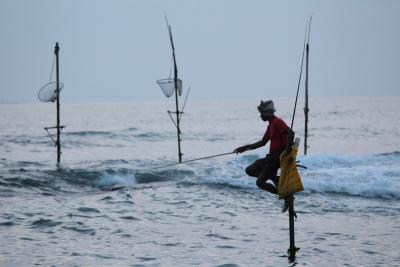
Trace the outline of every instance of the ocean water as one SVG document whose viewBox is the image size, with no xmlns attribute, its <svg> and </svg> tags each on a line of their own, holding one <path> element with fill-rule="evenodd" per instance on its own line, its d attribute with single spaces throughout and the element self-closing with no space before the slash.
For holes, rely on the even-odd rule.
<svg viewBox="0 0 400 267">
<path fill-rule="evenodd" d="M 309 145 L 308 155 L 304 156 L 301 142 L 298 158 L 309 169 L 299 171 L 306 191 L 296 194 L 295 208 L 299 218 L 295 221 L 296 244 L 300 249 L 294 262 L 289 262 L 285 254 L 289 246 L 288 213 L 281 213 L 281 201 L 276 197 L 257 188 L 254 179 L 246 176 L 244 172 L 245 167 L 266 153 L 267 147 L 237 155 L 228 155 L 160 169 L 155 168 L 177 161 L 176 131 L 165 110 L 175 108 L 172 99 L 156 102 L 77 104 L 61 104 L 61 124 L 67 126 L 61 135 L 62 151 L 61 165 L 56 166 L 56 150 L 42 127 L 55 126 L 55 104 L 0 104 L 0 266 L 273 266 L 400 266 L 400 97 L 355 97 L 350 98 L 314 98 L 310 100 Z M 238 146 L 260 140 L 267 125 L 259 119 L 256 108 L 258 101 L 189 101 L 181 122 L 183 160 L 189 160 L 205 156 L 229 152 Z M 276 99 L 277 115 L 290 123 L 294 99 Z M 303 139 L 303 124 L 302 99 L 300 99 L 294 126 L 297 135 Z M 112 186 L 122 186 L 119 190 L 111 191 Z"/>
</svg>

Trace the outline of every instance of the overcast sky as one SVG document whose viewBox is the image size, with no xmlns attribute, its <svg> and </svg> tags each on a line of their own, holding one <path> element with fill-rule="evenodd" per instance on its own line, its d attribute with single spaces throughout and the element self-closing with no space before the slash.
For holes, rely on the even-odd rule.
<svg viewBox="0 0 400 267">
<path fill-rule="evenodd" d="M 40 87 L 49 81 L 55 42 L 60 44 L 60 76 L 65 85 L 61 98 L 67 102 L 92 102 L 150 100 L 162 100 L 164 96 L 155 81 L 169 76 L 171 61 L 171 50 L 164 18 L 164 12 L 168 17 L 174 36 L 179 74 L 183 81 L 185 90 L 191 85 L 191 99 L 255 99 L 294 96 L 299 73 L 303 41 L 307 18 L 312 14 L 310 69 L 310 96 L 400 95 L 400 1 L 337 0 L 333 1 L 201 0 L 120 0 L 116 1 L 86 0 L 0 0 L 0 101 L 37 102 L 37 93 Z"/>
</svg>

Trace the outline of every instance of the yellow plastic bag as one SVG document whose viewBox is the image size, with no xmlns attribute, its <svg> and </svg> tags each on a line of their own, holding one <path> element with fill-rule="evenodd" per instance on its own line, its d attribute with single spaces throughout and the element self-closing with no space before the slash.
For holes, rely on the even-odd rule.
<svg viewBox="0 0 400 267">
<path fill-rule="evenodd" d="M 296 164 L 296 158 L 298 150 L 296 148 L 292 148 L 291 152 L 287 156 L 284 151 L 280 156 L 280 164 L 281 172 L 279 180 L 278 189 L 279 198 L 286 198 L 294 193 L 299 192 L 304 190 L 304 188 L 300 176 L 299 176 Z"/>
</svg>

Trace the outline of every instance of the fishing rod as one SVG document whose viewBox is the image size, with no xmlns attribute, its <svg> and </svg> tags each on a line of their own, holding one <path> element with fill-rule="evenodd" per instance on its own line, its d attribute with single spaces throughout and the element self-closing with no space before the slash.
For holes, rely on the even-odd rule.
<svg viewBox="0 0 400 267">
<path fill-rule="evenodd" d="M 218 154 L 209 156 L 201 157 L 202 158 L 197 158 L 190 160 L 170 164 L 157 167 L 152 169 L 152 170 L 157 169 L 166 168 L 164 167 L 169 167 L 181 164 L 184 164 L 196 161 L 212 158 L 228 155 L 236 153 L 234 152 L 228 152 L 226 153 Z"/>
</svg>

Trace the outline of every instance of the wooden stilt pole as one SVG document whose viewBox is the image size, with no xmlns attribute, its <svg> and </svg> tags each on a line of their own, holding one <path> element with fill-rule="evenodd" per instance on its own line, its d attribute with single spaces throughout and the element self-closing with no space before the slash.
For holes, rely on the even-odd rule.
<svg viewBox="0 0 400 267">
<path fill-rule="evenodd" d="M 309 111 L 308 98 L 309 94 L 308 93 L 309 71 L 309 46 L 310 34 L 311 28 L 312 16 L 309 18 L 308 33 L 306 48 L 306 66 L 305 85 L 305 105 L 304 109 L 305 121 L 304 140 L 304 155 L 306 155 L 307 154 L 308 144 L 307 140 L 308 136 L 308 115 Z"/>
<path fill-rule="evenodd" d="M 178 99 L 178 73 L 176 61 L 175 50 L 172 36 L 172 32 L 171 27 L 168 23 L 168 21 L 167 20 L 167 25 L 168 27 L 171 45 L 173 54 L 174 70 L 174 82 L 175 90 L 176 114 L 176 125 L 177 131 L 178 151 L 178 159 L 180 164 L 182 161 L 181 143 L 181 139 L 180 134 L 181 136 L 180 125 L 180 115 Z"/>
<path fill-rule="evenodd" d="M 309 110 L 308 101 L 308 81 L 309 53 L 309 45 L 307 42 L 306 51 L 306 67 L 305 86 L 305 105 L 304 109 L 305 119 L 304 141 L 304 155 L 308 154 L 307 153 L 308 143 L 307 145 L 308 131 L 308 114 Z"/>
<path fill-rule="evenodd" d="M 294 199 L 293 195 L 286 201 L 289 201 L 289 227 L 290 245 L 288 251 L 288 257 L 291 262 L 295 260 L 296 254 L 296 252 L 300 249 L 295 246 L 295 241 L 294 222 L 295 213 L 294 208 Z"/>
<path fill-rule="evenodd" d="M 178 150 L 178 159 L 180 164 L 182 161 L 181 143 L 181 139 L 180 134 L 181 134 L 180 127 L 180 115 L 178 99 L 178 73 L 176 64 L 175 53 L 173 48 L 174 69 L 174 77 L 175 91 L 176 111 L 176 126 L 177 130 Z M 171 36 L 171 43 L 172 41 L 172 34 Z"/>
<path fill-rule="evenodd" d="M 61 131 L 60 120 L 60 88 L 59 69 L 59 46 L 57 41 L 55 48 L 55 51 L 54 51 L 56 58 L 56 76 L 57 94 L 57 98 L 56 102 L 57 108 L 57 127 L 56 125 L 57 133 L 57 139 L 56 143 L 57 147 L 57 161 L 58 165 L 60 163 L 61 155 L 61 148 L 60 135 Z"/>
</svg>

